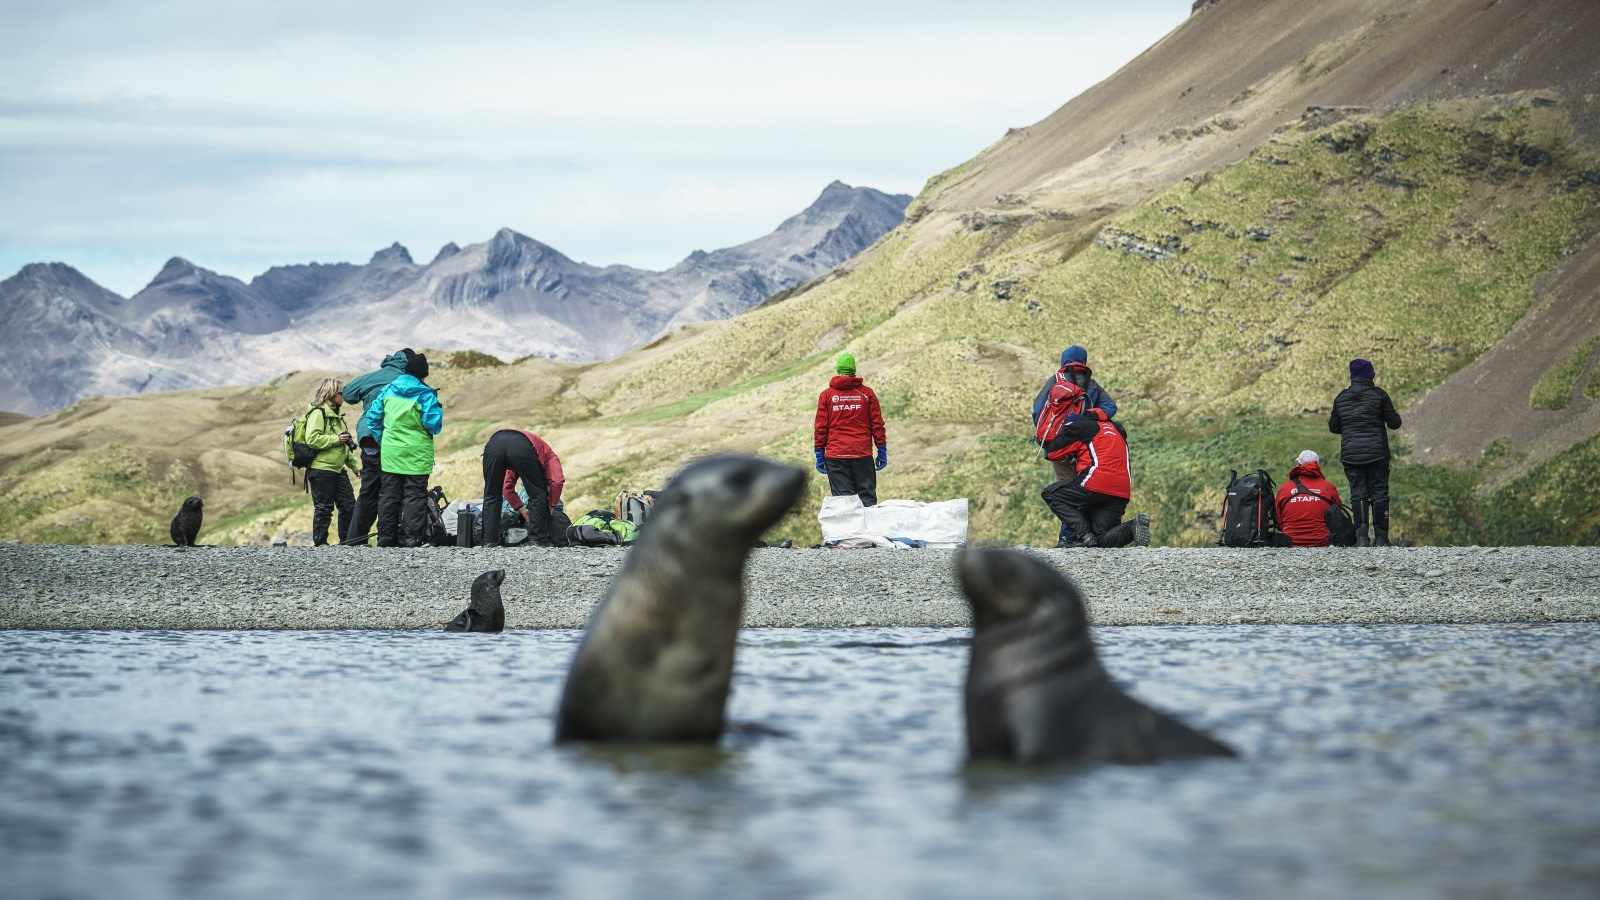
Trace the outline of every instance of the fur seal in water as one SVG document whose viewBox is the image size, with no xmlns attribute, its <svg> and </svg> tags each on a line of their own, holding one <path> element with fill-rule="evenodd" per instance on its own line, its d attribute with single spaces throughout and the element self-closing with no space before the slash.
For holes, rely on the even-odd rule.
<svg viewBox="0 0 1600 900">
<path fill-rule="evenodd" d="M 754 541 L 786 512 L 800 495 L 808 479 L 801 469 L 747 456 L 717 456 L 691 464 L 674 476 L 653 507 L 649 521 L 590 618 L 567 678 L 558 713 L 555 740 L 714 741 L 721 735 L 744 599 L 743 570 Z"/>
<path fill-rule="evenodd" d="M 496 569 L 483 572 L 472 583 L 469 606 L 445 626 L 444 632 L 476 632 L 499 633 L 503 631 L 505 620 L 504 608 L 499 588 L 505 577 L 505 569 Z"/>
<path fill-rule="evenodd" d="M 1086 609 L 1076 586 L 1053 567 L 1016 551 L 980 549 L 960 551 L 956 560 L 959 580 L 972 609 L 974 631 L 965 694 L 967 741 L 971 759 L 999 759 L 1027 763 L 1063 763 L 1086 762 L 1147 763 L 1170 757 L 1235 756 L 1233 749 L 1128 696 L 1114 684 L 1099 661 L 1089 631 Z"/>
<path fill-rule="evenodd" d="M 203 500 L 197 496 L 190 496 L 184 501 L 180 510 L 171 523 L 169 532 L 174 544 L 179 547 L 194 546 L 202 523 L 203 515 Z"/>
</svg>

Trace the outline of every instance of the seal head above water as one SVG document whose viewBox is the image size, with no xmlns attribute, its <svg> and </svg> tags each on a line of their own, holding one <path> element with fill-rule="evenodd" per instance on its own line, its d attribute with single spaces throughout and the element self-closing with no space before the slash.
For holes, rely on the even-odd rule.
<svg viewBox="0 0 1600 900">
<path fill-rule="evenodd" d="M 965 695 L 968 750 L 971 759 L 995 759 L 1029 763 L 1065 763 L 1088 762 L 1145 763 L 1176 757 L 1237 755 L 1231 748 L 1128 696 L 1113 683 L 1097 658 L 1082 597 L 1072 583 L 1053 567 L 1015 550 L 961 550 L 956 559 L 959 580 L 972 609 L 974 631 Z"/>
<path fill-rule="evenodd" d="M 558 714 L 556 740 L 711 741 L 721 735 L 744 599 L 743 570 L 752 544 L 790 508 L 807 484 L 803 470 L 747 456 L 718 456 L 695 463 L 676 474 L 654 504 L 649 521 L 591 617 L 567 678 Z"/>
<path fill-rule="evenodd" d="M 178 513 L 172 520 L 169 533 L 175 545 L 181 547 L 194 546 L 203 520 L 203 500 L 197 496 L 190 496 L 183 503 Z"/>
<path fill-rule="evenodd" d="M 505 569 L 497 569 L 484 572 L 476 577 L 472 585 L 469 606 L 444 627 L 445 632 L 476 632 L 499 633 L 504 630 L 505 616 L 503 603 L 499 590 L 505 576 Z"/>
</svg>

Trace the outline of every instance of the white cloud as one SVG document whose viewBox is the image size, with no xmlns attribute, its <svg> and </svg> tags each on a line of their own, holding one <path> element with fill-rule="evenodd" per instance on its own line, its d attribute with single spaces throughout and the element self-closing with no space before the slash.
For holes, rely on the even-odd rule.
<svg viewBox="0 0 1600 900">
<path fill-rule="evenodd" d="M 15 51 L 0 63 L 0 278 L 29 261 L 65 260 L 117 292 L 133 293 L 153 274 L 133 263 L 179 255 L 243 279 L 282 262 L 355 260 L 399 239 L 424 261 L 444 242 L 478 242 L 507 225 L 588 262 L 665 267 L 689 252 L 753 239 L 806 205 L 832 179 L 914 194 L 929 176 L 968 159 L 1011 127 L 1037 121 L 1182 22 L 1189 0 L 1124 3 L 814 3 L 802 6 L 604 4 L 597 10 L 540 10 L 541 4 L 465 3 L 422 12 L 373 3 L 71 4 L 71 10 L 15 0 L 9 6 Z"/>
</svg>

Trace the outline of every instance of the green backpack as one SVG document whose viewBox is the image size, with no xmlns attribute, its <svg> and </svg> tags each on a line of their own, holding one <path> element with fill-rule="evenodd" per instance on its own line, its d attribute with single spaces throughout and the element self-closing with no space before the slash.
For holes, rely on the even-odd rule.
<svg viewBox="0 0 1600 900">
<path fill-rule="evenodd" d="M 291 467 L 291 484 L 294 483 L 294 468 L 307 468 L 315 459 L 317 451 L 305 442 L 310 410 L 305 413 L 290 422 L 284 431 L 283 442 L 286 459 Z"/>
<path fill-rule="evenodd" d="M 631 544 L 638 537 L 638 526 L 626 520 L 617 518 L 611 510 L 592 510 L 577 519 L 566 529 L 569 543 L 573 545 L 606 546 Z"/>
</svg>

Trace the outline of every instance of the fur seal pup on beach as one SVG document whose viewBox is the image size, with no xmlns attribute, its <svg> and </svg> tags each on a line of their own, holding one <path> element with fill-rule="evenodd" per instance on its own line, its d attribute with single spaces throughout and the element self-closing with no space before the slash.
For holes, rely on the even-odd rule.
<svg viewBox="0 0 1600 900">
<path fill-rule="evenodd" d="M 505 616 L 503 602 L 499 590 L 505 576 L 505 569 L 496 569 L 483 572 L 472 583 L 469 606 L 446 625 L 444 632 L 476 632 L 499 633 L 504 630 Z"/>
<path fill-rule="evenodd" d="M 1235 756 L 1233 749 L 1132 698 L 1114 684 L 1097 658 L 1082 597 L 1072 583 L 1053 567 L 1020 552 L 992 549 L 962 550 L 955 559 L 960 583 L 972 609 L 974 631 L 965 694 L 968 750 L 972 760 L 997 759 L 1028 763 L 1147 763 L 1170 757 Z"/>
<path fill-rule="evenodd" d="M 558 713 L 556 740 L 713 741 L 721 734 L 744 601 L 743 570 L 754 541 L 788 510 L 803 491 L 807 478 L 801 469 L 747 456 L 717 456 L 690 465 L 673 477 L 655 504 L 649 520 L 591 617 L 568 675 Z"/>
<path fill-rule="evenodd" d="M 203 500 L 197 496 L 190 496 L 184 501 L 180 510 L 171 523 L 169 532 L 174 544 L 180 547 L 194 546 L 202 523 L 203 515 Z"/>
</svg>

